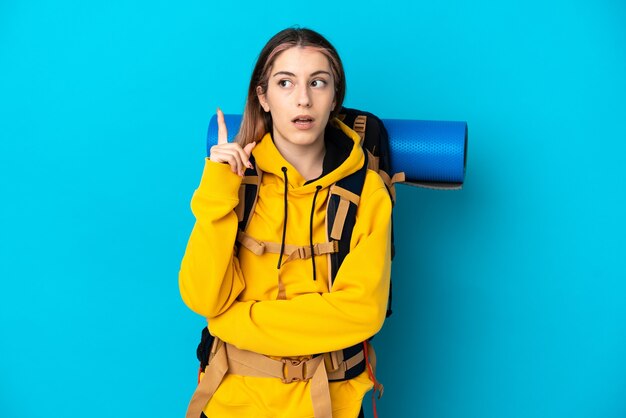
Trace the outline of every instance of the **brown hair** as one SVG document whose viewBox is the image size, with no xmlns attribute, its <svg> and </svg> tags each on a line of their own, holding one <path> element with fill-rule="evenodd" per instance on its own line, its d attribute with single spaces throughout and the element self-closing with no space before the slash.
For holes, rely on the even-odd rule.
<svg viewBox="0 0 626 418">
<path fill-rule="evenodd" d="M 239 131 L 236 138 L 237 142 L 242 146 L 248 143 L 259 140 L 272 129 L 272 121 L 270 113 L 263 110 L 257 96 L 257 87 L 260 87 L 262 93 L 266 93 L 270 69 L 279 54 L 292 47 L 312 47 L 320 51 L 328 58 L 334 80 L 335 90 L 335 107 L 330 116 L 330 120 L 339 114 L 345 95 L 346 89 L 345 75 L 342 63 L 335 48 L 320 34 L 312 30 L 304 28 L 287 28 L 274 35 L 266 44 L 259 55 L 250 80 L 247 98 Z"/>
</svg>

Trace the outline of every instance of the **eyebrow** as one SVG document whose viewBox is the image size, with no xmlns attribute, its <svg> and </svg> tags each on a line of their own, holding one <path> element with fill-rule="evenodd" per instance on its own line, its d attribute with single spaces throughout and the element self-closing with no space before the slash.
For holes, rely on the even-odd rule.
<svg viewBox="0 0 626 418">
<path fill-rule="evenodd" d="M 285 75 L 293 77 L 297 76 L 293 73 L 286 71 L 277 71 L 279 72 L 274 73 L 272 77 L 275 77 L 279 75 Z M 322 74 L 324 74 L 330 77 L 331 76 L 330 72 L 322 70 L 318 70 L 310 74 L 310 77 Z"/>
</svg>

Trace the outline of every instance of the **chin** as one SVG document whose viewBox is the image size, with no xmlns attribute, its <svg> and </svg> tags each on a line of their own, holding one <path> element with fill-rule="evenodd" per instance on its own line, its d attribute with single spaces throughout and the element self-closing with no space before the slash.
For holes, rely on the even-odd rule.
<svg viewBox="0 0 626 418">
<path fill-rule="evenodd" d="M 295 132 L 291 137 L 290 135 L 289 141 L 295 144 L 302 145 L 312 145 L 316 143 L 318 139 L 323 138 L 323 131 L 321 132 Z"/>
</svg>

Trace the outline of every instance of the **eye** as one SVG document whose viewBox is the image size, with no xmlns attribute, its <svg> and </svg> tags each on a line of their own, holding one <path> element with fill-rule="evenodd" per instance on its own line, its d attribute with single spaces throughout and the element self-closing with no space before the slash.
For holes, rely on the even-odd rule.
<svg viewBox="0 0 626 418">
<path fill-rule="evenodd" d="M 278 84 L 279 86 L 284 88 L 291 87 L 293 84 L 290 80 L 286 79 L 282 79 L 278 81 Z"/>
<path fill-rule="evenodd" d="M 316 79 L 311 81 L 310 86 L 316 88 L 321 88 L 326 86 L 327 85 L 327 81 L 322 79 Z"/>
</svg>

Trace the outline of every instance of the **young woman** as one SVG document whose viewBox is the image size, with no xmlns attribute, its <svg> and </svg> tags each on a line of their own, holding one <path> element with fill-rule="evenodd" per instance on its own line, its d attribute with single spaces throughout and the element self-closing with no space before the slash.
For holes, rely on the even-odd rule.
<svg viewBox="0 0 626 418">
<path fill-rule="evenodd" d="M 363 395 L 374 386 L 366 359 L 368 345 L 362 343 L 379 331 L 384 321 L 388 298 L 390 263 L 391 200 L 383 182 L 376 172 L 367 170 L 348 253 L 331 283 L 328 256 L 337 248 L 327 236 L 326 209 L 333 184 L 362 168 L 365 158 L 358 134 L 335 118 L 342 105 L 346 87 L 343 67 L 335 48 L 322 36 L 311 30 L 289 28 L 275 35 L 263 48 L 253 71 L 241 126 L 235 142 L 229 143 L 223 115 L 218 108 L 219 143 L 211 148 L 200 183 L 191 204 L 196 220 L 181 266 L 179 281 L 183 301 L 194 311 L 207 318 L 210 331 L 216 338 L 209 364 L 189 406 L 188 417 L 280 417 L 353 418 L 359 416 Z M 261 177 L 256 202 L 245 231 L 238 231 L 239 188 L 252 155 Z"/>
</svg>

